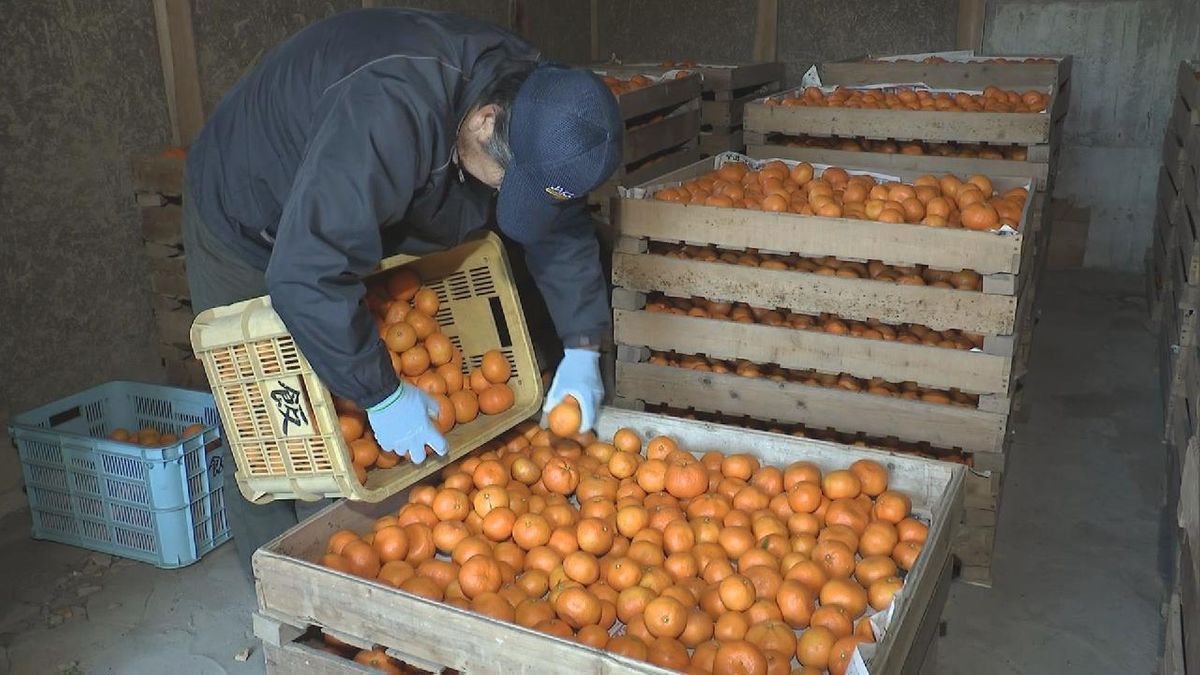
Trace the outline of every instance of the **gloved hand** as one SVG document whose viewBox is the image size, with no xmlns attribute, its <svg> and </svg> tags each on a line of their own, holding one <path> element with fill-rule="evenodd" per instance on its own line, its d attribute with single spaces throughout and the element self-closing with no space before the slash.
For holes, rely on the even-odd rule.
<svg viewBox="0 0 1200 675">
<path fill-rule="evenodd" d="M 414 464 L 421 464 L 427 456 L 425 446 L 430 446 L 440 457 L 447 453 L 447 442 L 435 426 L 431 418 L 437 416 L 438 410 L 436 402 L 418 387 L 401 383 L 393 394 L 374 406 L 367 409 L 367 415 L 376 440 L 382 449 L 389 450 L 401 455 L 407 455 Z"/>
<path fill-rule="evenodd" d="M 564 356 L 558 367 L 550 389 L 546 396 L 543 412 L 547 414 L 567 396 L 572 396 L 579 404 L 581 415 L 580 432 L 587 432 L 593 428 L 597 411 L 604 395 L 604 390 L 600 375 L 599 364 L 600 352 L 588 349 L 573 349 L 569 348 L 564 350 Z"/>
</svg>

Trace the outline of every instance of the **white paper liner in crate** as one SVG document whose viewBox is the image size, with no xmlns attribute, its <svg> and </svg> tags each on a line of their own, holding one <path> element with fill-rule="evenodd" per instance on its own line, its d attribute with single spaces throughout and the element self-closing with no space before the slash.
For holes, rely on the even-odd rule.
<svg viewBox="0 0 1200 675">
<path fill-rule="evenodd" d="M 701 80 L 705 80 L 703 70 L 732 70 L 741 66 L 726 64 L 711 64 L 699 63 L 694 66 L 673 68 L 662 72 L 661 77 L 671 76 L 675 77 L 679 73 L 694 73 L 700 76 Z M 651 72 L 643 73 L 646 77 L 655 77 L 652 73 L 663 68 L 661 64 L 649 63 L 622 63 L 618 62 L 610 65 L 614 68 L 620 69 L 622 73 L 614 73 L 614 77 L 625 74 L 630 70 L 644 69 Z M 605 74 L 603 66 L 593 68 L 593 72 L 600 74 Z"/>
<path fill-rule="evenodd" d="M 907 586 L 903 586 L 894 596 L 891 603 L 882 611 L 872 611 L 869 605 L 867 617 L 875 639 L 874 643 L 858 643 L 846 673 L 850 675 L 872 675 L 868 663 L 874 656 L 877 649 L 876 645 L 885 638 L 895 615 L 908 603 Z M 926 509 L 916 508 L 911 515 L 918 520 L 928 525 L 932 523 L 932 513 Z M 937 570 L 926 570 L 927 574 L 939 572 Z M 904 580 L 907 584 L 907 573 Z"/>
<path fill-rule="evenodd" d="M 952 63 L 985 63 L 994 59 L 1002 59 L 1007 62 L 1017 64 L 1026 63 L 1031 59 L 1053 59 L 1056 63 L 1062 61 L 1062 57 L 1044 56 L 1016 56 L 994 55 L 981 55 L 969 50 L 959 50 L 955 51 L 931 52 L 883 56 L 867 56 L 873 60 L 879 62 L 891 63 L 908 62 L 919 62 L 929 58 L 941 58 Z"/>
<path fill-rule="evenodd" d="M 631 73 L 626 70 L 619 70 L 611 72 L 603 68 L 593 68 L 591 71 L 600 76 L 609 75 L 625 81 L 636 75 L 641 75 L 657 83 L 667 80 L 672 80 L 677 79 L 680 74 L 689 75 L 693 73 L 703 77 L 702 73 L 689 69 L 677 69 L 667 70 L 660 73 Z"/>
<path fill-rule="evenodd" d="M 756 171 L 760 170 L 769 163 L 780 161 L 791 168 L 804 162 L 798 160 L 780 159 L 754 159 L 736 152 L 727 151 L 711 158 L 714 169 L 718 169 L 728 163 L 734 162 L 746 164 Z M 665 188 L 678 186 L 687 181 L 672 181 L 645 187 L 633 187 L 617 186 L 618 197 L 630 199 L 649 199 L 656 192 Z M 875 171 L 837 167 L 844 169 L 850 176 L 861 175 L 869 176 L 880 182 L 903 182 L 900 177 Z M 999 236 L 1015 235 L 1019 232 L 1006 224 L 991 232 Z M 820 163 L 808 163 L 814 168 L 814 177 L 820 177 L 827 169 L 836 167 Z M 1028 193 L 1033 193 L 1033 186 L 1031 182 L 1024 186 Z M 786 254 L 786 252 L 772 252 L 764 250 L 764 252 Z"/>
</svg>

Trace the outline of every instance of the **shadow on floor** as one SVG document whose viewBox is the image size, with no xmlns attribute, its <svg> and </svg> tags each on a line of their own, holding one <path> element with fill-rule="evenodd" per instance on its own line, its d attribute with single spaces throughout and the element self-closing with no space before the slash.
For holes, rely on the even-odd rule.
<svg viewBox="0 0 1200 675">
<path fill-rule="evenodd" d="M 1020 673 L 1156 673 L 1159 652 L 1165 542 L 1162 523 L 1166 465 L 1165 447 L 1161 444 L 1162 408 L 1157 380 L 1154 337 L 1150 331 L 1140 276 L 1086 271 L 1046 274 L 1039 292 L 1040 322 L 1036 329 L 1026 391 L 1027 421 L 1018 425 L 1005 480 L 996 539 L 992 590 L 955 583 L 944 615 L 948 634 L 939 643 L 939 672 L 981 675 Z"/>
</svg>

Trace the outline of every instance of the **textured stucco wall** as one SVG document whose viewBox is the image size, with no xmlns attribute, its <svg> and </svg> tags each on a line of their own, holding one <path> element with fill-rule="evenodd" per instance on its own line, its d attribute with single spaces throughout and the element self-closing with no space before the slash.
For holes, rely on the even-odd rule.
<svg viewBox="0 0 1200 675">
<path fill-rule="evenodd" d="M 134 2 L 0 2 L 0 188 L 0 513 L 19 501 L 19 465 L 5 433 L 9 416 L 106 380 L 122 377 L 154 381 L 159 378 L 146 272 L 128 172 L 128 157 L 162 146 L 168 139 L 168 122 L 151 4 Z"/>
<path fill-rule="evenodd" d="M 226 91 L 265 54 L 282 41 L 315 21 L 337 12 L 363 6 L 359 0 L 257 0 L 253 2 L 231 2 L 227 0 L 193 0 L 193 25 L 205 112 L 210 112 Z"/>
<path fill-rule="evenodd" d="M 1116 0 L 1081 2 L 1035 2 L 1027 0 L 997 0 L 989 3 L 984 38 L 984 49 L 998 53 L 1072 53 L 1071 109 L 1065 123 L 1056 195 L 1092 209 L 1085 266 L 1140 270 L 1151 236 L 1155 205 L 1155 190 L 1165 124 L 1171 111 L 1178 60 L 1200 56 L 1200 4 L 1194 0 Z"/>
<path fill-rule="evenodd" d="M 778 44 L 780 59 L 786 62 L 789 80 L 795 82 L 813 62 L 846 58 L 871 52 L 884 53 L 946 49 L 954 47 L 957 16 L 957 0 L 923 0 L 911 3 L 881 3 L 874 0 L 784 0 L 779 3 Z M 601 4 L 599 26 L 603 57 L 613 53 L 626 60 L 692 59 L 720 63 L 746 61 L 752 59 L 757 2 L 753 0 L 667 0 L 650 3 L 625 0 L 609 0 Z"/>
<path fill-rule="evenodd" d="M 539 47 L 547 57 L 565 63 L 586 63 L 590 57 L 590 0 L 525 0 L 528 31 L 526 38 Z"/>
<path fill-rule="evenodd" d="M 892 54 L 954 49 L 956 40 L 958 0 L 919 0 L 915 2 L 879 2 L 875 0 L 808 0 L 801 2 L 780 0 L 779 48 L 781 59 L 787 62 L 789 80 L 796 83 L 811 64 L 823 61 L 839 60 L 869 54 Z"/>
</svg>

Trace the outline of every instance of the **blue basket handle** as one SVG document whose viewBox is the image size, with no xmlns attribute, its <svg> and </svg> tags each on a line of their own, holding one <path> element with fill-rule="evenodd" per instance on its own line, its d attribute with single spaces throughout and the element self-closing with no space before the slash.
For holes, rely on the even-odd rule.
<svg viewBox="0 0 1200 675">
<path fill-rule="evenodd" d="M 82 416 L 81 410 L 79 406 L 74 406 L 48 417 L 48 422 L 49 427 L 55 427 Z"/>
</svg>

